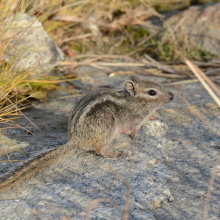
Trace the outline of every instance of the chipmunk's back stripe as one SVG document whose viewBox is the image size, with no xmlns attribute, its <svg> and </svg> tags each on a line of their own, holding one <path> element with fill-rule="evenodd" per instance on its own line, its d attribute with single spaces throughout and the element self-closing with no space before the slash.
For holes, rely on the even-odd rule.
<svg viewBox="0 0 220 220">
<path fill-rule="evenodd" d="M 90 116 L 95 114 L 97 111 L 98 110 L 102 108 L 102 107 L 109 108 L 107 109 L 111 108 L 111 112 L 114 116 L 115 115 L 119 112 L 120 108 L 120 106 L 116 103 L 114 101 L 108 100 L 106 100 L 100 103 L 97 103 L 90 109 L 91 110 L 87 112 L 86 116 Z M 105 108 L 104 112 L 106 110 Z"/>
<path fill-rule="evenodd" d="M 81 99 L 77 102 L 71 115 L 70 122 L 74 127 L 82 120 L 83 120 L 86 115 L 93 109 L 96 108 L 97 104 L 100 108 L 101 106 L 101 105 L 105 103 L 105 105 L 107 101 L 110 102 L 116 106 L 117 105 L 121 105 L 123 101 L 122 97 L 122 93 L 118 92 L 108 89 L 101 89 L 103 90 L 98 90 L 90 93 L 86 95 Z"/>
</svg>

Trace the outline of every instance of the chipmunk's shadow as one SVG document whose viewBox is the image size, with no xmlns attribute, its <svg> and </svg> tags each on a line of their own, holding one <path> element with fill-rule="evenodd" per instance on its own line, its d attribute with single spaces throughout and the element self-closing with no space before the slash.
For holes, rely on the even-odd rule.
<svg viewBox="0 0 220 220">
<path fill-rule="evenodd" d="M 68 139 L 67 134 L 67 130 L 68 112 L 58 112 L 53 110 L 45 109 L 40 109 L 32 107 L 22 111 L 26 117 L 22 116 L 15 120 L 14 122 L 18 124 L 18 127 L 12 128 L 7 124 L 1 124 L 1 128 L 4 132 L 2 133 L 1 138 L 8 143 L 1 141 L 0 144 L 0 161 L 7 161 L 1 163 L 0 169 L 0 173 L 3 174 L 8 172 L 8 170 L 13 169 L 12 164 L 15 167 L 20 164 L 27 159 L 48 149 L 57 147 L 66 143 Z M 10 158 L 11 162 L 12 163 L 7 159 Z M 30 121 L 25 118 L 27 117 Z"/>
</svg>

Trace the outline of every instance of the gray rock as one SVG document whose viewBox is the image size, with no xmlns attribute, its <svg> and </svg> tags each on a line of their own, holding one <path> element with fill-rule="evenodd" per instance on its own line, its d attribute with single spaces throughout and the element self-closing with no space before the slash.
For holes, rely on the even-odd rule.
<svg viewBox="0 0 220 220">
<path fill-rule="evenodd" d="M 173 12 L 169 12 L 165 14 L 165 18 L 163 23 L 159 18 L 153 18 L 147 22 L 145 27 L 149 32 L 154 33 L 159 33 L 162 40 L 169 38 L 174 34 L 177 40 L 184 40 L 184 43 L 188 42 L 189 45 L 194 45 L 203 50 L 215 55 L 220 55 L 220 3 L 216 3 L 212 4 L 208 4 L 201 6 L 191 6 L 186 10 Z M 161 34 L 163 29 L 167 34 Z"/>
<path fill-rule="evenodd" d="M 23 14 L 19 13 L 4 19 L 0 24 L 1 26 L 4 25 L 5 35 L 6 40 L 8 40 L 9 44 L 5 53 L 5 59 L 12 67 L 27 71 L 34 67 L 34 71 L 39 77 L 39 72 L 48 71 L 48 72 L 58 65 L 64 58 L 64 55 L 52 38 L 50 38 L 44 30 L 41 23 L 37 19 L 35 16 L 30 16 L 27 14 Z"/>
<path fill-rule="evenodd" d="M 219 15 L 220 7 L 220 3 L 210 4 L 212 5 L 198 6 L 193 6 L 188 9 L 173 16 L 167 20 L 164 24 L 165 27 L 170 26 L 172 31 L 178 24 L 182 23 L 178 29 L 177 29 L 176 33 L 182 33 L 186 35 L 191 44 L 193 44 L 211 53 L 216 55 L 220 55 L 220 13 Z"/>
</svg>

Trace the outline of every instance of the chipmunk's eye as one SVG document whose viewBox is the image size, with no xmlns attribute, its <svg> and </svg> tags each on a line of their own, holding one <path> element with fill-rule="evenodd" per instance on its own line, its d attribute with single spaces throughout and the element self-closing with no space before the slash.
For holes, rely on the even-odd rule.
<svg viewBox="0 0 220 220">
<path fill-rule="evenodd" d="M 157 93 L 153 90 L 151 90 L 148 92 L 150 96 L 155 96 Z"/>
</svg>

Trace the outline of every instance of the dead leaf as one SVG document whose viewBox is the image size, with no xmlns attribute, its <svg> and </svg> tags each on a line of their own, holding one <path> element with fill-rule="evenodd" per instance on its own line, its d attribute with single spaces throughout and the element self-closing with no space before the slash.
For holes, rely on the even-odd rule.
<svg viewBox="0 0 220 220">
<path fill-rule="evenodd" d="M 69 57 L 71 57 L 75 56 L 75 54 L 73 50 L 71 45 L 70 45 L 67 50 L 67 53 Z"/>
</svg>

